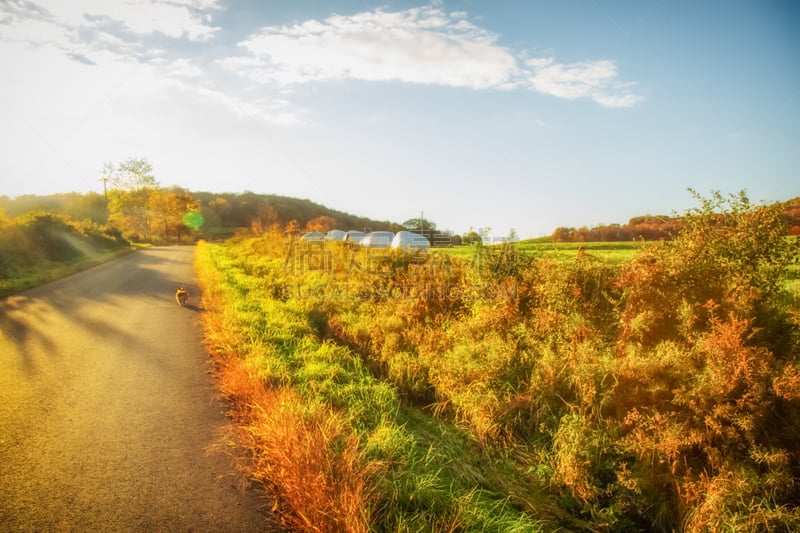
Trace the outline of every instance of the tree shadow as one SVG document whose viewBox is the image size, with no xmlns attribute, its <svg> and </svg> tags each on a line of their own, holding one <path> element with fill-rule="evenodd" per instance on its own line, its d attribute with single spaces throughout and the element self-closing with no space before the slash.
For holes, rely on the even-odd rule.
<svg viewBox="0 0 800 533">
<path fill-rule="evenodd" d="M 132 298 L 137 306 L 160 306 L 174 300 L 174 292 L 179 285 L 185 285 L 192 295 L 199 295 L 199 288 L 189 280 L 182 281 L 176 274 L 191 264 L 191 254 L 177 254 L 171 258 L 165 255 L 175 250 L 154 248 L 134 253 L 96 268 L 0 300 L 0 372 L 7 365 L 16 365 L 28 375 L 38 373 L 40 364 L 46 364 L 42 356 L 52 358 L 60 356 L 63 348 L 54 326 L 67 324 L 67 331 L 89 331 L 94 333 L 101 342 L 121 343 L 133 350 L 147 351 L 148 346 L 142 346 L 139 338 L 118 322 L 120 318 L 124 320 Z M 187 304 L 186 308 L 198 313 L 204 310 L 200 305 Z"/>
</svg>

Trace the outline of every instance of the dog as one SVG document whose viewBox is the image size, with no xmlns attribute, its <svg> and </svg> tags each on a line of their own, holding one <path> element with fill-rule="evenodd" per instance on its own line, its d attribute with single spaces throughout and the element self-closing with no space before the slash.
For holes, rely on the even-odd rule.
<svg viewBox="0 0 800 533">
<path fill-rule="evenodd" d="M 187 303 L 188 299 L 188 293 L 184 286 L 180 286 L 176 292 L 175 295 L 178 305 L 183 306 Z"/>
</svg>

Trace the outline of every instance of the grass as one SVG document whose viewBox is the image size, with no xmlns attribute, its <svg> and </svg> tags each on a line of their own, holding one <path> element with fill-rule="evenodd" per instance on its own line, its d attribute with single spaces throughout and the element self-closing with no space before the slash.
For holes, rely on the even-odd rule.
<svg viewBox="0 0 800 533">
<path fill-rule="evenodd" d="M 675 242 L 649 247 L 637 255 L 638 243 L 520 243 L 512 247 L 471 247 L 440 251 L 426 264 L 407 264 L 392 255 L 375 267 L 352 268 L 344 249 L 325 249 L 331 268 L 315 268 L 310 252 L 289 263 L 280 238 L 266 237 L 198 247 L 197 263 L 205 299 L 208 346 L 223 370 L 223 392 L 239 406 L 231 434 L 246 451 L 245 471 L 273 487 L 286 525 L 301 531 L 516 531 L 559 530 L 657 531 L 714 529 L 723 522 L 787 527 L 799 517 L 788 505 L 797 500 L 797 466 L 789 462 L 799 422 L 795 307 L 781 304 L 771 268 L 781 260 L 781 243 L 735 231 L 711 233 L 704 229 L 727 230 L 709 218 Z M 763 335 L 754 336 L 753 321 L 765 326 Z"/>
<path fill-rule="evenodd" d="M 201 242 L 196 258 L 200 280 L 204 288 L 204 321 L 207 343 L 218 364 L 222 393 L 240 407 L 232 433 L 249 458 L 243 467 L 251 476 L 268 484 L 279 498 L 278 510 L 288 526 L 301 531 L 540 531 L 547 519 L 555 520 L 557 506 L 535 480 L 521 476 L 516 480 L 498 474 L 502 469 L 515 470 L 512 458 L 501 454 L 489 455 L 462 429 L 402 404 L 397 389 L 389 382 L 376 378 L 353 349 L 320 338 L 297 302 L 272 299 L 269 281 L 259 284 L 246 272 L 253 266 L 237 257 L 235 250 Z M 535 518 L 525 509 L 538 509 Z M 512 495 L 526 495 L 524 501 Z"/>
<path fill-rule="evenodd" d="M 33 211 L 14 219 L 5 218 L 0 212 L 0 297 L 58 279 L 92 267 L 112 259 L 130 251 L 130 244 L 111 228 L 104 228 L 89 220 L 76 222 L 63 215 L 39 211 Z"/>
<path fill-rule="evenodd" d="M 519 241 L 514 245 L 517 250 L 533 257 L 551 257 L 558 260 L 570 260 L 576 257 L 580 249 L 583 249 L 584 255 L 609 264 L 620 264 L 630 261 L 643 244 L 639 242 L 604 242 L 582 243 L 564 243 L 542 242 L 538 240 Z M 476 254 L 478 249 L 474 244 L 441 249 L 450 255 L 470 261 Z M 493 245 L 489 248 L 499 247 L 503 245 Z"/>
<path fill-rule="evenodd" d="M 38 263 L 35 267 L 12 273 L 0 279 L 0 298 L 14 294 L 24 290 L 48 283 L 97 266 L 131 252 L 131 249 L 125 249 L 98 253 L 94 255 L 85 256 L 66 262 L 51 261 Z"/>
</svg>

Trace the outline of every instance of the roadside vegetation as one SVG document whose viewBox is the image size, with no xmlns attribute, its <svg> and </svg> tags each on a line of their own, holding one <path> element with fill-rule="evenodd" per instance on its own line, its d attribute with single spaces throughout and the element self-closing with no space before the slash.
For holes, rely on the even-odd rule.
<svg viewBox="0 0 800 533">
<path fill-rule="evenodd" d="M 377 256 L 339 246 L 301 246 L 276 232 L 198 247 L 196 262 L 204 293 L 206 340 L 214 359 L 222 394 L 233 402 L 230 441 L 246 451 L 241 468 L 273 489 L 286 525 L 300 531 L 791 531 L 800 529 L 800 463 L 796 443 L 800 437 L 800 307 L 789 278 L 797 275 L 797 238 L 788 238 L 781 206 L 754 205 L 742 194 L 698 199 L 699 206 L 686 214 L 674 239 L 635 245 L 628 260 L 602 259 L 599 249 L 525 251 L 513 245 L 475 246 L 466 258 L 436 251 L 424 264 L 400 255 Z"/>
<path fill-rule="evenodd" d="M 119 232 L 107 227 L 103 227 L 89 220 L 78 223 L 63 215 L 36 211 L 11 219 L 0 213 L 0 297 L 54 280 L 101 263 L 130 250 L 130 244 L 122 238 Z"/>
</svg>

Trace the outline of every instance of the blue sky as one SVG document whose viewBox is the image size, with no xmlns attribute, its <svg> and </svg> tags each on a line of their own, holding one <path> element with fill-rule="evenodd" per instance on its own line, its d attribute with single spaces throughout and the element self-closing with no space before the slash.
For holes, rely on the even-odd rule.
<svg viewBox="0 0 800 533">
<path fill-rule="evenodd" d="M 454 0 L 434 2 L 158 0 L 0 0 L 0 195 L 99 190 L 102 164 L 141 156 L 152 162 L 158 182 L 198 191 L 271 193 L 306 198 L 349 213 L 400 222 L 423 213 L 442 228 L 460 232 L 489 226 L 493 235 L 506 235 L 513 227 L 522 238 L 549 234 L 557 227 L 626 222 L 632 215 L 680 213 L 695 203 L 688 191 L 733 193 L 745 188 L 753 201 L 782 201 L 800 195 L 800 7 L 792 1 L 502 1 Z"/>
</svg>

